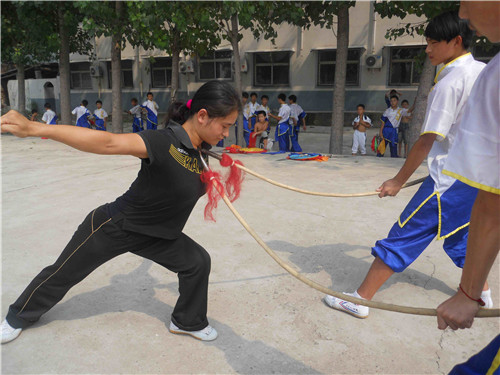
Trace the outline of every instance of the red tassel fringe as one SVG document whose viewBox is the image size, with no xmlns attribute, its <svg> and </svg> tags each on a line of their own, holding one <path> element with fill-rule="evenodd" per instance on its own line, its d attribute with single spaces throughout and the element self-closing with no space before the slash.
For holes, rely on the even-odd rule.
<svg viewBox="0 0 500 375">
<path fill-rule="evenodd" d="M 219 173 L 210 170 L 202 173 L 201 176 L 201 182 L 205 183 L 208 202 L 205 207 L 204 214 L 205 220 L 210 220 L 215 222 L 214 211 L 217 208 L 218 202 L 224 193 L 224 189 L 221 181 L 221 177 Z"/>
<path fill-rule="evenodd" d="M 223 152 L 222 157 L 220 162 L 221 166 L 226 167 L 230 167 L 229 173 L 226 179 L 225 185 L 228 197 L 231 202 L 233 202 L 240 197 L 241 190 L 242 185 L 245 175 L 235 164 L 244 165 L 238 160 L 234 161 L 230 156 Z"/>
</svg>

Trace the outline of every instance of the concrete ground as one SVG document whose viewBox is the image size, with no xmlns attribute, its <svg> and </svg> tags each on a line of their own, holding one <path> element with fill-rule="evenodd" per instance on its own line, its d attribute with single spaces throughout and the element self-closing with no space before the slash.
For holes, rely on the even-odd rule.
<svg viewBox="0 0 500 375">
<path fill-rule="evenodd" d="M 360 320 L 326 307 L 320 299 L 324 296 L 290 276 L 271 259 L 246 232 L 221 201 L 217 214 L 217 223 L 203 221 L 204 197 L 195 208 L 184 231 L 207 249 L 213 258 L 209 292 L 209 322 L 219 331 L 220 337 L 212 343 L 203 343 L 188 337 L 170 334 L 167 329 L 173 307 L 178 296 L 176 275 L 155 264 L 131 254 L 125 254 L 103 265 L 66 295 L 64 299 L 15 341 L 1 347 L 3 374 L 100 374 L 123 373 L 136 374 L 233 373 L 256 374 L 372 373 L 395 374 L 444 374 L 486 345 L 500 330 L 499 319 L 476 319 L 472 329 L 455 332 L 437 330 L 436 318 L 407 315 L 372 309 L 368 319 Z M 2 135 L 2 315 L 37 273 L 56 258 L 88 212 L 124 192 L 136 176 L 140 162 L 132 157 L 85 154 L 50 140 L 23 139 Z M 371 263 L 370 246 L 385 235 L 417 188 L 404 189 L 395 199 L 373 197 L 342 199 L 307 196 L 283 190 L 247 175 L 242 196 L 234 205 L 270 246 L 307 276 L 335 290 L 352 291 L 360 284 Z M 349 193 L 375 189 L 401 167 L 403 159 L 377 158 L 371 157 L 336 157 L 322 163 L 285 160 L 283 155 L 238 155 L 246 166 L 281 182 L 312 190 Z M 435 241 L 408 270 L 391 278 L 376 296 L 376 300 L 404 305 L 434 307 L 454 293 L 461 273 L 444 254 L 441 241 Z M 329 135 L 310 128 L 299 136 L 305 151 L 327 152 Z M 497 260 L 489 277 L 495 306 L 499 305 L 499 265 Z M 345 130 L 344 150 L 349 154 L 352 130 Z M 426 166 L 422 165 L 415 174 L 415 178 L 427 175 Z"/>
</svg>

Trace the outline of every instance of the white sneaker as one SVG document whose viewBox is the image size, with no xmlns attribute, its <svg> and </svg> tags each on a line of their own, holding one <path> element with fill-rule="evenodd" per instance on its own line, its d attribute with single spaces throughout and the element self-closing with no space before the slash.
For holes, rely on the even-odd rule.
<svg viewBox="0 0 500 375">
<path fill-rule="evenodd" d="M 179 328 L 172 322 L 170 324 L 169 330 L 171 333 L 178 334 L 184 334 L 189 335 L 199 340 L 204 341 L 211 341 L 215 340 L 218 336 L 217 332 L 214 328 L 209 325 L 205 328 L 201 330 L 197 331 L 186 331 Z"/>
<path fill-rule="evenodd" d="M 326 295 L 323 300 L 330 307 L 337 310 L 345 312 L 359 318 L 367 318 L 369 314 L 369 308 L 365 306 L 346 301 L 342 299 L 334 297 L 330 295 Z M 358 298 L 361 298 L 357 292 L 351 293 L 344 293 L 343 294 L 351 296 Z"/>
<path fill-rule="evenodd" d="M 485 306 L 482 307 L 488 309 L 494 308 L 493 307 L 493 302 L 491 296 L 491 289 L 489 289 L 485 291 L 482 291 L 481 295 L 481 299 L 485 302 Z"/>
<path fill-rule="evenodd" d="M 6 321 L 8 320 L 4 320 L 1 325 L 2 334 L 1 343 L 2 344 L 7 343 L 16 339 L 20 334 L 22 330 L 22 328 L 14 328 Z"/>
</svg>

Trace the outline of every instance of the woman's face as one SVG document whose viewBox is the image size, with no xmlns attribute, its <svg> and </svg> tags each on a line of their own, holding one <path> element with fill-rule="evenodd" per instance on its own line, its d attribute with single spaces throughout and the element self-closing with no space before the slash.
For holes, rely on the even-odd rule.
<svg viewBox="0 0 500 375">
<path fill-rule="evenodd" d="M 211 145 L 215 145 L 221 140 L 228 137 L 231 126 L 235 124 L 239 112 L 235 110 L 225 117 L 208 118 L 208 115 L 202 116 L 203 118 L 198 117 L 200 125 L 199 130 L 199 134 L 202 140 Z"/>
</svg>

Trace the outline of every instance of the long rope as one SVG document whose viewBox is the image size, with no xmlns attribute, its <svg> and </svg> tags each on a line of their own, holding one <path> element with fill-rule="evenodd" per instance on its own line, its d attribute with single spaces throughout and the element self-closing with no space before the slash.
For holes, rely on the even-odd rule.
<svg viewBox="0 0 500 375">
<path fill-rule="evenodd" d="M 396 305 L 382 302 L 364 300 L 341 293 L 330 289 L 308 278 L 303 275 L 282 259 L 269 247 L 243 218 L 222 191 L 222 198 L 232 213 L 247 231 L 268 254 L 284 269 L 293 276 L 307 285 L 323 293 L 354 303 L 378 309 L 408 314 L 430 316 L 437 316 L 436 309 Z M 493 317 L 500 317 L 500 309 L 480 309 L 476 316 L 480 318 Z"/>
<path fill-rule="evenodd" d="M 379 192 L 375 191 L 359 193 L 350 193 L 346 194 L 342 193 L 334 193 L 318 192 L 306 190 L 287 185 L 273 180 L 266 177 L 254 171 L 249 169 L 242 165 L 235 164 L 236 167 L 262 180 L 279 187 L 293 191 L 305 194 L 317 196 L 346 198 L 355 197 L 373 196 L 379 194 Z M 412 186 L 422 183 L 428 176 L 422 178 L 414 180 L 404 184 L 401 188 L 406 188 Z M 207 150 L 203 149 L 202 152 L 219 160 L 222 160 L 222 156 L 214 152 Z"/>
<path fill-rule="evenodd" d="M 375 301 L 370 301 L 361 299 L 332 290 L 304 276 L 293 267 L 283 260 L 268 246 L 248 223 L 244 219 L 235 208 L 225 194 L 222 186 L 216 185 L 220 183 L 216 180 L 212 180 L 225 203 L 236 218 L 248 232 L 273 260 L 290 274 L 307 285 L 323 293 L 354 303 L 377 309 L 415 315 L 432 316 L 438 315 L 436 309 L 407 306 L 398 305 Z M 480 309 L 476 315 L 477 318 L 496 317 L 500 317 L 500 309 Z M 222 158 L 217 154 L 203 149 L 203 152 L 218 159 Z M 206 170 L 209 170 L 209 166 L 205 163 L 203 158 L 200 158 Z"/>
</svg>

